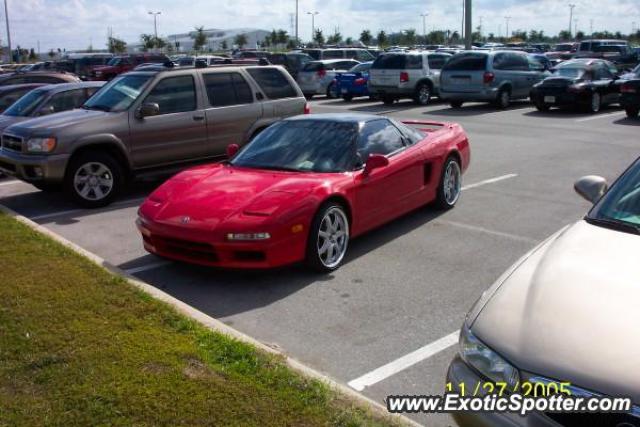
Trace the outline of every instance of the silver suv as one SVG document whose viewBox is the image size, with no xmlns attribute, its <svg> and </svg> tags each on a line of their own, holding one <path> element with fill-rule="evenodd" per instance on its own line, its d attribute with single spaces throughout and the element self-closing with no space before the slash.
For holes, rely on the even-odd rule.
<svg viewBox="0 0 640 427">
<path fill-rule="evenodd" d="M 275 66 L 182 68 L 159 71 L 134 71 L 117 77 L 105 85 L 84 104 L 82 108 L 25 121 L 8 127 L 2 135 L 2 149 L 0 153 L 0 170 L 44 190 L 61 188 L 78 203 L 87 207 L 106 206 L 116 197 L 129 178 L 144 174 L 157 174 L 159 170 L 173 170 L 195 161 L 205 161 L 223 157 L 229 144 L 244 144 L 260 131 L 278 120 L 308 112 L 307 104 L 300 89 L 285 69 Z"/>
<path fill-rule="evenodd" d="M 441 73 L 440 98 L 449 102 L 453 108 L 460 108 L 464 102 L 489 102 L 500 108 L 507 108 L 510 104 L 511 100 L 528 98 L 533 85 L 550 75 L 538 62 L 530 59 L 525 52 L 511 51 L 466 51 L 454 55 L 446 64 Z"/>
<path fill-rule="evenodd" d="M 369 83 L 369 91 L 371 95 L 379 97 L 386 104 L 391 104 L 396 100 L 402 98 L 412 98 L 418 105 L 427 105 L 430 101 L 431 97 L 439 95 L 439 81 L 440 71 L 451 55 L 444 53 L 422 52 L 398 52 L 382 54 L 375 60 L 370 70 Z"/>
<path fill-rule="evenodd" d="M 318 94 L 333 98 L 337 97 L 334 79 L 338 73 L 344 73 L 360 63 L 358 61 L 347 59 L 333 59 L 331 60 L 323 60 L 307 62 L 298 73 L 297 81 L 304 95 L 309 99 Z"/>
</svg>

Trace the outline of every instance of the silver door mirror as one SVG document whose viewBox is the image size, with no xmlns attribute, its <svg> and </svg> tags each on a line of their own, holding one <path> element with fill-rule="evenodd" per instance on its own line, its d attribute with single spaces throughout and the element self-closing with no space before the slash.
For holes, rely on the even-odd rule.
<svg viewBox="0 0 640 427">
<path fill-rule="evenodd" d="M 579 195 L 588 201 L 595 204 L 604 194 L 607 191 L 608 185 L 605 178 L 599 176 L 591 175 L 580 178 L 580 179 L 575 182 L 574 189 Z"/>
</svg>

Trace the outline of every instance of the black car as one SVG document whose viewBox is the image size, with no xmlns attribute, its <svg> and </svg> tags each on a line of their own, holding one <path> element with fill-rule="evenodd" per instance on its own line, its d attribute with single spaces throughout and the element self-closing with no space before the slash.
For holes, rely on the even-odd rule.
<svg viewBox="0 0 640 427">
<path fill-rule="evenodd" d="M 621 85 L 620 104 L 625 110 L 628 117 L 633 118 L 637 117 L 640 111 L 640 65 L 638 65 L 631 73 L 624 76 L 627 80 Z"/>
<path fill-rule="evenodd" d="M 533 86 L 530 96 L 531 100 L 539 111 L 547 111 L 551 107 L 575 107 L 593 113 L 600 111 L 602 106 L 619 102 L 620 92 L 620 83 L 616 66 L 609 61 L 598 59 L 573 59 L 560 64 L 555 68 L 552 76 L 548 77 L 541 82 Z"/>
<path fill-rule="evenodd" d="M 306 63 L 311 61 L 314 59 L 307 54 L 303 53 L 290 52 L 288 53 L 270 53 L 266 56 L 268 60 L 271 64 L 284 66 L 294 79 L 296 79 L 298 73 Z"/>
</svg>

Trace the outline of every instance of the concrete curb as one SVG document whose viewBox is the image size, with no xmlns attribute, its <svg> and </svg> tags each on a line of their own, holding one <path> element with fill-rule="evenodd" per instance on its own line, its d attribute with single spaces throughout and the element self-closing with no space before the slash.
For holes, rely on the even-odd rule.
<svg viewBox="0 0 640 427">
<path fill-rule="evenodd" d="M 268 346 L 257 340 L 192 307 L 157 288 L 146 283 L 127 273 L 123 270 L 37 223 L 5 206 L 0 203 L 0 210 L 6 214 L 36 231 L 49 237 L 80 255 L 88 259 L 111 273 L 122 277 L 131 285 L 143 291 L 158 300 L 168 304 L 180 313 L 198 322 L 212 330 L 226 335 L 253 346 L 264 352 L 282 357 L 288 367 L 308 378 L 321 381 L 337 392 L 347 397 L 351 400 L 368 409 L 374 414 L 385 417 L 405 425 L 415 427 L 422 427 L 422 425 L 404 416 L 396 414 L 390 414 L 385 406 L 359 393 L 316 370 L 309 367 L 280 351 Z"/>
</svg>

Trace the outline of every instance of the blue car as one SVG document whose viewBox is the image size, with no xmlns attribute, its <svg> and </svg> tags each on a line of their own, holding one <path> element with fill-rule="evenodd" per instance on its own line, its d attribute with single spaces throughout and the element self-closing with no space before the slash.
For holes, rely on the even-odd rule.
<svg viewBox="0 0 640 427">
<path fill-rule="evenodd" d="M 368 85 L 369 71 L 373 63 L 372 61 L 359 64 L 355 66 L 345 73 L 340 73 L 336 75 L 334 88 L 336 97 L 341 96 L 345 101 L 349 102 L 355 97 L 369 96 Z"/>
</svg>

